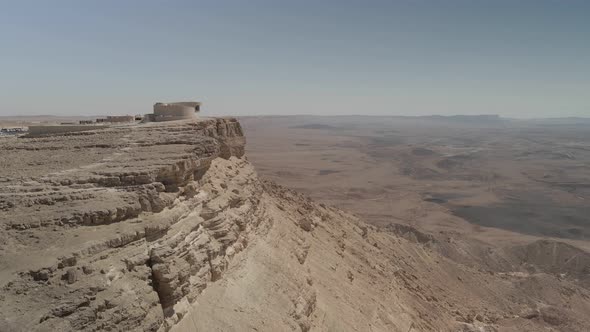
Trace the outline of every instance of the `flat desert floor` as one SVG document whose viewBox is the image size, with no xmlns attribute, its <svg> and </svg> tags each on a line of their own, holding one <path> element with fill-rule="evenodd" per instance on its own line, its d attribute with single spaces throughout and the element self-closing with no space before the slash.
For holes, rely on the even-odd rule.
<svg viewBox="0 0 590 332">
<path fill-rule="evenodd" d="M 541 238 L 549 238 L 588 250 L 590 237 L 590 123 L 583 119 L 539 120 L 508 120 L 491 116 L 469 117 L 385 117 L 351 116 L 320 117 L 316 116 L 264 116 L 240 118 L 247 138 L 247 156 L 262 176 L 310 195 L 314 199 L 340 207 L 375 225 L 407 224 L 432 233 L 456 232 L 496 245 L 506 245 L 529 242 Z"/>
</svg>

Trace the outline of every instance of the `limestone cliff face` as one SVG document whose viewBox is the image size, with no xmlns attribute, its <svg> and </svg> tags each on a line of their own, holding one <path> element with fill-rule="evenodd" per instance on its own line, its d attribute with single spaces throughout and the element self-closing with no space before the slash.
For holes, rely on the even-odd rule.
<svg viewBox="0 0 590 332">
<path fill-rule="evenodd" d="M 69 154 L 79 159 L 74 168 L 59 169 L 48 174 L 25 168 L 23 178 L 11 178 L 1 190 L 0 203 L 1 279 L 0 330 L 120 330 L 124 329 L 165 330 L 177 321 L 208 283 L 220 278 L 231 256 L 246 247 L 249 230 L 256 225 L 257 201 L 262 187 L 252 183 L 253 169 L 243 158 L 245 141 L 239 123 L 233 119 L 205 119 L 197 122 L 179 122 L 115 128 L 100 131 L 15 141 L 4 149 L 20 153 L 19 158 L 37 159 L 37 164 L 44 164 L 43 154 Z M 225 177 L 213 177 L 209 174 L 217 159 L 230 159 L 231 174 Z M 88 151 L 97 147 L 109 151 L 98 160 L 86 160 Z"/>
</svg>

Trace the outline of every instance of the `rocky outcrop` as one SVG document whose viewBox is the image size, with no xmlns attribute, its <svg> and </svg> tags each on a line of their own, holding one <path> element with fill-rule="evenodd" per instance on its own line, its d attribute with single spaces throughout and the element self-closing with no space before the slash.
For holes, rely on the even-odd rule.
<svg viewBox="0 0 590 332">
<path fill-rule="evenodd" d="M 73 330 L 166 329 L 182 317 L 183 311 L 210 282 L 219 279 L 231 257 L 244 248 L 256 214 L 260 186 L 246 186 L 253 172 L 251 166 L 243 159 L 245 141 L 239 123 L 232 119 L 207 119 L 196 122 L 179 122 L 115 128 L 76 135 L 19 140 L 4 149 L 29 157 L 28 152 L 37 154 L 37 163 L 43 163 L 43 154 L 29 146 L 40 146 L 54 154 L 69 153 L 74 149 L 82 161 L 78 167 L 44 174 L 29 172 L 31 176 L 13 180 L 0 192 L 1 256 L 2 274 L 0 280 L 2 301 L 0 330 Z M 84 163 L 85 147 L 91 142 L 111 152 L 92 163 Z M 231 159 L 231 175 L 215 177 L 209 175 L 212 164 L 217 159 Z M 25 302 L 27 307 L 15 306 L 13 302 Z"/>
</svg>

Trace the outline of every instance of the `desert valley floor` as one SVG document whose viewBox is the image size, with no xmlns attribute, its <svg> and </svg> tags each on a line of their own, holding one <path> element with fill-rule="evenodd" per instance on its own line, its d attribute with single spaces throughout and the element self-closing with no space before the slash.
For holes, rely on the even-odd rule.
<svg viewBox="0 0 590 332">
<path fill-rule="evenodd" d="M 247 154 L 259 174 L 309 195 L 319 201 L 332 204 L 358 215 L 371 224 L 386 225 L 391 222 L 408 224 L 433 231 L 444 230 L 464 231 L 475 237 L 505 243 L 525 241 L 541 237 L 553 238 L 588 249 L 590 238 L 590 124 L 568 124 L 519 120 L 508 121 L 495 118 L 395 117 L 351 117 L 280 116 L 240 118 L 248 139 Z M 458 229 L 453 219 L 458 218 L 469 223 Z"/>
</svg>

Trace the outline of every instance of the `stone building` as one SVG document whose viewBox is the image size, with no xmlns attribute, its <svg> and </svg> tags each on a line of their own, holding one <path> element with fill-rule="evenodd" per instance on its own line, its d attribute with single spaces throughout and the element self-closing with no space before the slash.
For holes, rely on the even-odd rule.
<svg viewBox="0 0 590 332">
<path fill-rule="evenodd" d="M 185 102 L 163 103 L 157 102 L 153 107 L 153 114 L 148 114 L 144 117 L 144 121 L 156 121 L 154 122 L 167 121 L 181 120 L 196 119 L 197 114 L 200 110 L 201 102 Z"/>
</svg>

